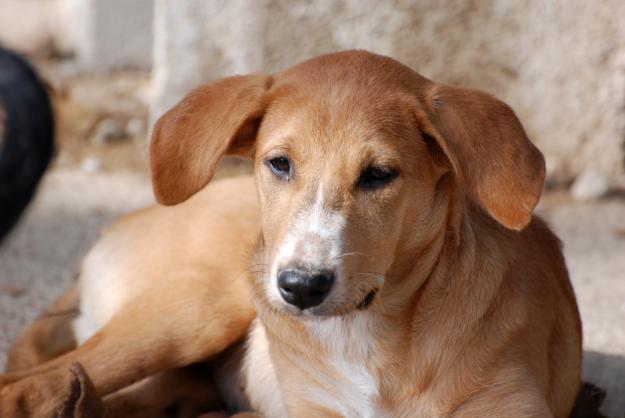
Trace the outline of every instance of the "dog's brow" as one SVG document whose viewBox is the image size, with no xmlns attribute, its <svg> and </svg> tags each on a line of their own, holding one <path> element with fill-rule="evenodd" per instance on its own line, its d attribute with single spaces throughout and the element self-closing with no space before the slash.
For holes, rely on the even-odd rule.
<svg viewBox="0 0 625 418">
<path fill-rule="evenodd" d="M 284 154 L 288 155 L 291 150 L 290 144 L 295 140 L 289 136 L 287 137 L 282 137 L 281 139 L 277 139 L 271 142 L 277 145 L 274 145 L 262 151 L 259 158 L 262 160 L 267 158 L 271 156 L 276 156 L 280 154 Z"/>
</svg>

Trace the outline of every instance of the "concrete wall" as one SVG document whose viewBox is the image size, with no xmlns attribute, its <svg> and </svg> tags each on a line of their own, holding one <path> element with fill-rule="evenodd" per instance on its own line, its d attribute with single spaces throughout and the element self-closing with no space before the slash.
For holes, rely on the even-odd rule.
<svg viewBox="0 0 625 418">
<path fill-rule="evenodd" d="M 206 80 L 237 73 L 277 70 L 317 54 L 351 48 L 363 48 L 395 57 L 433 80 L 475 87 L 491 92 L 514 107 L 533 139 L 547 156 L 552 181 L 567 181 L 585 170 L 593 169 L 615 181 L 623 175 L 625 128 L 625 3 L 621 0 L 554 0 L 547 2 L 540 0 L 423 1 L 323 0 L 312 2 L 281 0 L 156 0 L 155 22 L 153 119 L 171 106 L 190 88 Z"/>
<path fill-rule="evenodd" d="M 149 69 L 151 65 L 153 37 L 153 20 L 154 0 L 66 0 L 74 2 L 77 28 L 76 47 L 77 55 L 83 68 L 94 71 L 107 71 L 113 69 Z"/>
</svg>

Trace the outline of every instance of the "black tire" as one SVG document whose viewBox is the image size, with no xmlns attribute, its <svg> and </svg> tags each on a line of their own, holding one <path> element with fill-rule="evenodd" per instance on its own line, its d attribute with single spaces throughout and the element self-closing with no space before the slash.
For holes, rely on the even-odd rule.
<svg viewBox="0 0 625 418">
<path fill-rule="evenodd" d="M 4 133 L 0 141 L 0 243 L 16 223 L 35 193 L 37 186 L 53 155 L 54 149 L 54 118 L 50 100 L 45 88 L 34 70 L 23 58 L 8 50 L 0 48 L 0 104 L 5 112 Z"/>
</svg>

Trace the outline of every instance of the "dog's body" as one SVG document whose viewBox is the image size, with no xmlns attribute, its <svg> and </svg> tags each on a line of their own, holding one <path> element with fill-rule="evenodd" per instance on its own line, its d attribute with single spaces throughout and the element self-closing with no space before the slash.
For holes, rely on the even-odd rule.
<svg viewBox="0 0 625 418">
<path fill-rule="evenodd" d="M 60 368 L 75 360 L 82 363 L 102 396 L 155 373 L 210 359 L 227 350 L 214 364 L 217 384 L 225 401 L 236 411 L 250 407 L 263 416 L 426 417 L 568 417 L 580 386 L 581 330 L 578 311 L 558 241 L 541 220 L 531 215 L 542 189 L 544 162 L 507 106 L 481 93 L 435 85 L 392 60 L 359 51 L 318 57 L 275 76 L 234 77 L 200 88 L 162 118 L 155 130 L 152 152 L 155 193 L 161 202 L 178 206 L 154 208 L 128 216 L 112 228 L 86 258 L 81 276 L 81 315 L 73 324 L 79 347 L 38 367 L 6 376 L 0 412 L 33 409 Z M 218 159 L 225 153 L 256 156 L 255 177 L 218 181 L 181 203 L 208 183 Z M 34 326 L 14 351 L 13 363 L 22 368 L 49 360 L 34 339 L 43 332 Z M 243 338 L 247 341 L 239 350 L 230 348 Z M 123 371 L 118 362 L 134 365 Z"/>
</svg>

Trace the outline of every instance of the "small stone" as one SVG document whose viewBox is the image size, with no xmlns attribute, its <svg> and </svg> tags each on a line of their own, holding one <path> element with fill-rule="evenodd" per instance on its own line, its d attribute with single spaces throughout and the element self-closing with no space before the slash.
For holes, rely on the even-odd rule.
<svg viewBox="0 0 625 418">
<path fill-rule="evenodd" d="M 2 285 L 4 286 L 0 286 L 0 292 L 8 295 L 12 297 L 19 297 L 25 294 L 26 290 L 23 288 L 16 286 L 6 285 Z"/>
<path fill-rule="evenodd" d="M 88 173 L 96 173 L 100 171 L 101 171 L 102 165 L 101 161 L 98 158 L 94 157 L 88 157 L 84 159 L 83 158 L 81 165 L 82 170 Z"/>
<path fill-rule="evenodd" d="M 93 135 L 91 138 L 91 142 L 99 145 L 106 144 L 124 139 L 127 137 L 124 124 L 118 119 L 114 118 L 105 118 L 97 124 Z"/>
<path fill-rule="evenodd" d="M 578 175 L 573 184 L 570 191 L 573 198 L 577 200 L 589 200 L 599 198 L 607 194 L 610 188 L 609 181 L 606 176 L 594 167 L 589 167 L 579 175 Z"/>
<path fill-rule="evenodd" d="M 559 188 L 567 184 L 567 179 L 563 165 L 559 158 L 546 156 L 545 158 L 546 168 L 546 173 L 545 184 L 546 188 L 551 190 Z"/>
<path fill-rule="evenodd" d="M 128 136 L 135 138 L 140 136 L 145 133 L 145 124 L 143 119 L 139 117 L 134 117 L 129 119 L 125 127 L 125 131 Z"/>
</svg>

